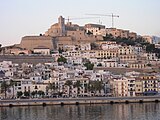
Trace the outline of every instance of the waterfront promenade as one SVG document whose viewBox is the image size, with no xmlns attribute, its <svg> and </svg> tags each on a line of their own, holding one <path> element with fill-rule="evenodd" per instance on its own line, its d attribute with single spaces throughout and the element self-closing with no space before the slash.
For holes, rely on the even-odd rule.
<svg viewBox="0 0 160 120">
<path fill-rule="evenodd" d="M 49 98 L 33 99 L 22 99 L 0 100 L 0 107 L 10 106 L 8 107 L 17 106 L 34 106 L 39 105 L 43 106 L 50 105 L 71 105 L 88 104 L 106 104 L 123 103 L 127 103 L 125 104 L 131 103 L 135 103 L 152 102 L 160 102 L 160 96 L 143 96 L 141 97 L 91 97 L 75 98 Z"/>
</svg>

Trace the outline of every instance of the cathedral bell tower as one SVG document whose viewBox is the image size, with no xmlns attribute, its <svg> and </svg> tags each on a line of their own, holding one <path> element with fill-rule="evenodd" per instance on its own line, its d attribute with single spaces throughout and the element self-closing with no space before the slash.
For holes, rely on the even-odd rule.
<svg viewBox="0 0 160 120">
<path fill-rule="evenodd" d="M 61 15 L 58 19 L 58 22 L 60 30 L 60 36 L 65 36 L 65 20 Z"/>
</svg>

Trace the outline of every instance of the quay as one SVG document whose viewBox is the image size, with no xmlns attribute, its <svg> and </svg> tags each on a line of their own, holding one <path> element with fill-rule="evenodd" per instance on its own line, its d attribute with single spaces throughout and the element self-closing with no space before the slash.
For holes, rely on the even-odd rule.
<svg viewBox="0 0 160 120">
<path fill-rule="evenodd" d="M 0 100 L 0 107 L 5 107 L 22 106 L 38 106 L 55 105 L 71 105 L 88 104 L 108 104 L 125 103 L 127 104 L 132 103 L 137 103 L 154 102 L 160 102 L 160 96 L 143 96 L 141 97 L 93 97 L 77 98 L 50 98 L 34 99 L 26 99 L 4 100 Z"/>
</svg>

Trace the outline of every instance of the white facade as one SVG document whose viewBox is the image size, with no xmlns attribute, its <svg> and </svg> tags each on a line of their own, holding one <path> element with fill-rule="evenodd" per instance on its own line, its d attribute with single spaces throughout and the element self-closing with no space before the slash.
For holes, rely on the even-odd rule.
<svg viewBox="0 0 160 120">
<path fill-rule="evenodd" d="M 18 79 L 17 78 L 16 83 L 14 87 L 14 94 L 16 97 L 17 92 L 23 92 L 24 94 L 25 91 L 30 93 L 34 91 L 44 91 L 42 92 L 46 93 L 46 90 L 47 84 L 37 84 L 33 83 L 33 81 L 29 79 Z M 13 94 L 13 88 L 10 90 L 12 90 L 11 94 Z"/>
<path fill-rule="evenodd" d="M 6 77 L 13 77 L 14 68 L 12 62 L 10 61 L 2 61 L 4 62 L 0 62 L 0 71 L 3 71 L 4 72 Z"/>
<path fill-rule="evenodd" d="M 118 49 L 119 47 L 119 45 L 115 44 L 102 44 L 101 46 L 102 50 L 114 49 Z"/>
<path fill-rule="evenodd" d="M 82 62 L 82 58 L 80 57 L 68 57 L 67 62 L 68 63 L 73 65 L 76 64 L 81 64 Z"/>
<path fill-rule="evenodd" d="M 136 88 L 135 83 L 135 78 L 131 77 L 127 77 L 128 81 L 128 96 L 133 96 L 134 98 L 135 94 L 135 86 Z"/>
<path fill-rule="evenodd" d="M 42 48 L 38 47 L 40 48 L 34 48 L 34 53 L 36 53 L 44 55 L 50 55 L 50 49 L 48 48 Z"/>
</svg>

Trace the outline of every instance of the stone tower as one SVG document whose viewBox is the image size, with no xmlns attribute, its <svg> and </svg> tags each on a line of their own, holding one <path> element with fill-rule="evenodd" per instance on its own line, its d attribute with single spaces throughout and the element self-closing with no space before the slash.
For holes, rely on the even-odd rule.
<svg viewBox="0 0 160 120">
<path fill-rule="evenodd" d="M 58 19 L 58 23 L 60 30 L 60 36 L 65 36 L 65 20 L 61 15 Z"/>
</svg>

